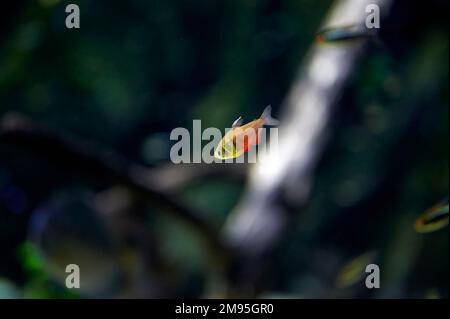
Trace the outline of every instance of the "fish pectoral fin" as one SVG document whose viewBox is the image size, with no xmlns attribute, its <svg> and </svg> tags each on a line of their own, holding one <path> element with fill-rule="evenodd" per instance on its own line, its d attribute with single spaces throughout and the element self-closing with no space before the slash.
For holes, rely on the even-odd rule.
<svg viewBox="0 0 450 319">
<path fill-rule="evenodd" d="M 243 121 L 241 116 L 235 120 L 232 125 L 232 128 L 235 128 L 241 126 Z"/>
</svg>

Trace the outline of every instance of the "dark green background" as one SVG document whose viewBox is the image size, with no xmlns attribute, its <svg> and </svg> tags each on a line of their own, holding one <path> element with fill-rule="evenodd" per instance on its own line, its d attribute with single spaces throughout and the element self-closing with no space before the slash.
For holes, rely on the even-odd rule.
<svg viewBox="0 0 450 319">
<path fill-rule="evenodd" d="M 257 117 L 266 105 L 272 104 L 276 115 L 302 60 L 332 2 L 307 0 L 177 1 L 75 1 L 81 8 L 81 30 L 69 30 L 64 27 L 66 1 L 41 0 L 37 1 L 10 1 L 3 3 L 0 18 L 0 116 L 10 112 L 18 112 L 53 130 L 104 145 L 141 164 L 155 166 L 169 162 L 170 132 L 175 127 L 191 127 L 193 119 L 201 119 L 203 127 L 227 128 L 240 114 L 247 120 Z M 422 298 L 430 294 L 448 298 L 448 227 L 430 234 L 414 233 L 413 224 L 419 214 L 448 195 L 448 1 L 431 0 L 424 2 L 395 1 L 392 20 L 383 25 L 380 38 L 372 42 L 346 89 L 333 118 L 330 139 L 318 168 L 311 199 L 286 236 L 273 262 L 271 275 L 264 279 L 264 295 L 303 297 L 373 297 Z M 30 235 L 30 218 L 40 209 L 48 209 L 48 203 L 80 192 L 93 194 L 110 187 L 101 183 L 74 182 L 70 174 L 23 150 L 0 144 L 0 297 L 72 297 L 41 263 L 33 246 L 25 244 Z M 204 297 L 209 275 L 204 248 L 184 226 L 149 207 L 143 210 L 155 230 L 159 246 L 172 268 L 174 289 L 168 295 Z M 205 217 L 212 225 L 220 226 L 243 192 L 244 180 L 231 181 L 216 177 L 197 182 L 181 191 L 181 196 L 190 204 L 211 213 Z M 379 252 L 377 262 L 383 271 L 380 291 L 368 291 L 357 284 L 345 289 L 335 289 L 334 279 L 344 264 L 356 256 L 372 250 Z M 62 239 L 57 237 L 51 240 L 56 244 Z"/>
</svg>

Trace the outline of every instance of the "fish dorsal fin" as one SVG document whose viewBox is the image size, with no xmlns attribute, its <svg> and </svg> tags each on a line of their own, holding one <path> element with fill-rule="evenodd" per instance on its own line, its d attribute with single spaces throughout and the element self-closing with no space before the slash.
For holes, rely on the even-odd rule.
<svg viewBox="0 0 450 319">
<path fill-rule="evenodd" d="M 235 120 L 232 125 L 232 128 L 235 128 L 241 126 L 243 121 L 241 116 Z"/>
</svg>

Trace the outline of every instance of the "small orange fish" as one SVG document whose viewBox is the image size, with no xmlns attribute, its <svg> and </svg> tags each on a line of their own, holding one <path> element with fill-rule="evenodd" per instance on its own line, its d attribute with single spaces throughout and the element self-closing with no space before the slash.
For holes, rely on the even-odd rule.
<svg viewBox="0 0 450 319">
<path fill-rule="evenodd" d="M 219 143 L 214 152 L 214 156 L 219 159 L 229 159 L 238 157 L 247 152 L 248 152 L 251 147 L 259 144 L 260 138 L 261 128 L 265 125 L 275 126 L 279 124 L 279 121 L 275 119 L 271 116 L 271 106 L 269 105 L 264 110 L 260 118 L 254 120 L 242 126 L 242 118 L 240 117 L 232 123 L 232 128 L 226 134 Z"/>
</svg>

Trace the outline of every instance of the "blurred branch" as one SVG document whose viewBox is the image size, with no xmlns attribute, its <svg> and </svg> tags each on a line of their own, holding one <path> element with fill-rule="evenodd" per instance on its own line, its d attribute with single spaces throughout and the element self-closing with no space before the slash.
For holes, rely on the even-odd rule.
<svg viewBox="0 0 450 319">
<path fill-rule="evenodd" d="M 85 142 L 75 141 L 52 132 L 39 126 L 17 114 L 9 114 L 4 116 L 0 124 L 0 143 L 10 144 L 16 147 L 20 147 L 39 155 L 47 158 L 63 169 L 79 173 L 84 177 L 98 181 L 105 181 L 126 187 L 131 193 L 150 205 L 161 209 L 186 222 L 198 231 L 203 236 L 214 251 L 223 257 L 227 255 L 227 250 L 217 236 L 217 232 L 205 221 L 198 216 L 207 216 L 206 212 L 202 213 L 197 209 L 193 210 L 166 191 L 175 187 L 175 183 L 164 184 L 163 177 L 166 170 L 172 171 L 172 177 L 180 173 L 173 173 L 173 169 L 166 168 L 164 172 L 150 171 L 146 168 L 125 159 L 112 151 L 103 149 L 98 146 Z M 188 178 L 194 178 L 195 174 L 191 173 L 182 180 L 186 182 Z M 202 171 L 203 176 L 208 174 Z"/>
<path fill-rule="evenodd" d="M 314 172 L 324 145 L 333 111 L 348 79 L 364 51 L 367 38 L 361 38 L 334 43 L 317 44 L 312 47 L 284 103 L 279 132 L 278 152 L 270 153 L 257 164 L 251 172 L 246 192 L 226 223 L 224 230 L 224 236 L 238 255 L 237 262 L 230 271 L 231 291 L 254 296 L 257 284 L 264 270 L 264 264 L 288 229 L 294 213 L 300 209 L 307 202 L 312 185 Z M 365 9 L 368 4 L 377 4 L 380 8 L 382 17 L 387 11 L 390 0 L 347 0 L 336 2 L 322 28 L 330 29 L 348 26 L 364 26 L 367 15 Z"/>
<path fill-rule="evenodd" d="M 157 186 L 160 191 L 167 192 L 174 192 L 193 183 L 203 180 L 206 178 L 220 178 L 239 182 L 243 181 L 246 175 L 249 165 L 244 163 L 237 163 L 233 165 L 223 165 L 220 163 L 212 163 L 210 164 L 201 163 L 197 164 L 179 164 L 175 165 L 171 164 L 165 164 L 152 169 L 147 169 L 147 172 L 144 178 Z"/>
</svg>

